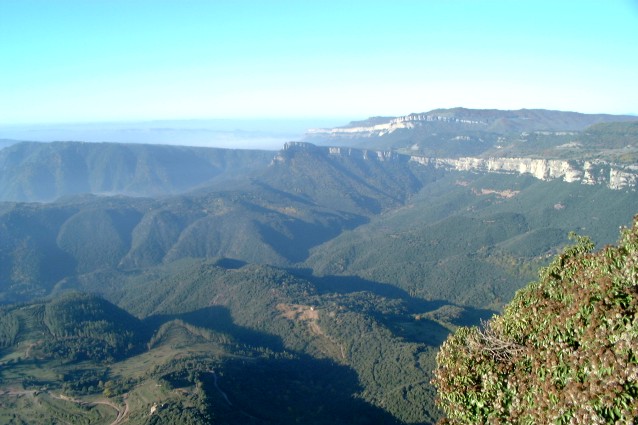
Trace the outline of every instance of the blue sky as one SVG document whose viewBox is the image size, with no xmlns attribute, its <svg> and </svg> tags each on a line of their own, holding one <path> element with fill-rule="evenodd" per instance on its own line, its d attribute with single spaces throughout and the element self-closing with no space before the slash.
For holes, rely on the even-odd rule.
<svg viewBox="0 0 638 425">
<path fill-rule="evenodd" d="M 11 124 L 201 118 L 363 118 L 375 115 L 400 115 L 443 107 L 497 108 L 502 109 L 543 108 L 595 113 L 638 113 L 638 0 L 414 0 L 375 1 L 181 0 L 168 1 L 110 0 L 0 0 L 0 124 Z"/>
</svg>

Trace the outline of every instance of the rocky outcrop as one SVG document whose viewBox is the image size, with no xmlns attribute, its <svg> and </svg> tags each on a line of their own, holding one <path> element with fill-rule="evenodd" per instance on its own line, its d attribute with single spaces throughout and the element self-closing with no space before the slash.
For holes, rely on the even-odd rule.
<svg viewBox="0 0 638 425">
<path fill-rule="evenodd" d="M 601 184 L 605 185 L 612 189 L 617 190 L 629 188 L 635 190 L 638 183 L 638 166 L 623 166 L 602 161 L 571 161 L 552 159 L 518 158 L 478 158 L 474 157 L 456 158 L 432 158 L 416 156 L 411 156 L 410 161 L 423 165 L 458 171 L 491 172 L 509 174 L 529 174 L 540 180 L 562 180 L 566 182 L 577 182 L 590 185 Z"/>
<path fill-rule="evenodd" d="M 333 157 L 345 157 L 360 158 L 364 160 L 376 160 L 380 161 L 401 160 L 406 160 L 407 157 L 399 154 L 394 151 L 390 150 L 381 151 L 377 150 L 358 149 L 343 147 L 320 147 L 310 143 L 304 142 L 287 142 L 284 147 L 273 159 L 273 163 L 281 162 L 285 162 L 288 157 L 296 152 L 314 152 L 320 154 L 326 154 Z"/>
</svg>

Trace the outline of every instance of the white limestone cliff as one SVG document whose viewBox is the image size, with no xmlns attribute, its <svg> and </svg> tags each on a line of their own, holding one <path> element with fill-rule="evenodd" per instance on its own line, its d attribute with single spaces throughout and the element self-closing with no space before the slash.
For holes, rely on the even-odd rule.
<svg viewBox="0 0 638 425">
<path fill-rule="evenodd" d="M 552 159 L 514 158 L 479 158 L 475 157 L 453 158 L 432 158 L 417 156 L 411 156 L 410 161 L 420 164 L 446 169 L 460 171 L 488 172 L 512 174 L 529 174 L 538 179 L 546 181 L 553 180 L 560 180 L 571 183 L 576 182 L 590 185 L 601 184 L 616 190 L 628 188 L 635 189 L 638 183 L 638 168 L 618 165 L 600 161 L 571 161 Z"/>
<path fill-rule="evenodd" d="M 320 128 L 310 129 L 306 132 L 308 136 L 312 136 L 349 137 L 376 137 L 385 135 L 393 132 L 399 129 L 411 129 L 424 122 L 444 122 L 468 124 L 479 125 L 486 125 L 486 123 L 479 121 L 443 116 L 429 113 L 427 114 L 412 114 L 391 119 L 387 122 L 368 126 L 356 126 L 329 128 Z"/>
</svg>

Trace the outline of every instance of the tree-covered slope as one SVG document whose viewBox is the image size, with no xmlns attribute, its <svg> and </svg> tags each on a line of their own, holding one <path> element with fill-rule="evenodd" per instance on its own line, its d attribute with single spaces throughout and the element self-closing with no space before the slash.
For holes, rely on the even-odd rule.
<svg viewBox="0 0 638 425">
<path fill-rule="evenodd" d="M 482 307 L 498 308 L 512 297 L 515 291 L 534 278 L 536 269 L 567 242 L 568 232 L 575 231 L 589 235 L 600 245 L 613 241 L 619 225 L 629 225 L 633 213 L 638 210 L 638 198 L 634 192 L 614 191 L 601 187 L 555 182 L 542 182 L 529 177 L 521 177 L 452 172 L 425 187 L 404 207 L 376 217 L 368 224 L 347 232 L 313 249 L 304 264 L 319 274 L 336 275 L 355 275 L 369 280 L 395 285 L 416 296 L 427 299 L 445 299 L 461 304 Z"/>
<path fill-rule="evenodd" d="M 108 197 L 87 197 L 47 204 L 3 204 L 0 208 L 0 256 L 3 266 L 0 270 L 0 291 L 6 301 L 26 300 L 49 293 L 52 287 L 65 277 L 109 268 L 130 269 L 151 266 L 184 258 L 227 257 L 253 263 L 284 265 L 303 260 L 311 247 L 365 221 L 366 217 L 329 209 L 278 191 L 261 189 L 253 191 L 215 192 L 160 200 Z"/>
<path fill-rule="evenodd" d="M 0 421 L 29 422 L 79 422 L 81 405 L 99 423 L 111 423 L 126 410 L 130 423 L 337 423 L 433 423 L 439 416 L 430 382 L 436 349 L 457 326 L 475 324 L 503 306 L 565 243 L 569 230 L 589 235 L 599 244 L 610 242 L 638 209 L 638 199 L 631 186 L 620 190 L 557 180 L 546 182 L 530 176 L 449 170 L 417 162 L 395 152 L 320 147 L 291 142 L 256 174 L 209 185 L 180 195 L 142 198 L 86 195 L 46 203 L 0 203 L 0 303 L 25 302 L 8 307 L 1 317 L 0 379 L 6 392 L 0 392 Z M 177 176 L 161 169 L 177 151 L 167 151 L 147 162 L 154 176 Z M 229 165 L 218 177 L 226 179 L 243 168 Z M 70 291 L 100 294 L 104 299 L 65 294 Z M 78 397 L 89 406 L 56 397 Z M 83 321 L 84 311 L 94 318 Z"/>
<path fill-rule="evenodd" d="M 0 362 L 10 367 L 0 370 L 0 378 L 7 387 L 47 388 L 44 393 L 92 400 L 103 395 L 116 404 L 123 404 L 118 395 L 127 394 L 131 423 L 146 423 L 143 415 L 154 403 L 161 407 L 159 418 L 178 420 L 175 409 L 195 408 L 192 414 L 208 423 L 229 423 L 250 414 L 255 423 L 294 423 L 302 418 L 305 423 L 430 423 L 440 416 L 433 404 L 433 391 L 430 382 L 436 346 L 447 334 L 449 325 L 467 323 L 459 317 L 435 320 L 427 315 L 441 306 L 415 302 L 407 294 L 377 295 L 373 284 L 350 292 L 334 292 L 327 286 L 272 267 L 237 264 L 227 260 L 215 262 L 187 260 L 137 273 L 104 273 L 99 280 L 86 276 L 56 288 L 63 293 L 71 289 L 100 293 L 141 318 L 136 319 L 101 298 L 73 293 L 54 297 L 51 301 L 8 307 L 0 318 L 3 346 L 0 352 Z M 0 394 L 0 400 L 15 402 L 13 396 Z M 184 398 L 194 386 L 193 399 Z M 24 413 L 43 411 L 41 406 Z M 155 381 L 167 389 L 156 388 Z M 136 399 L 144 394 L 146 402 Z M 0 418 L 6 412 L 0 407 Z"/>
<path fill-rule="evenodd" d="M 390 296 L 377 295 L 372 284 L 349 293 L 335 292 L 305 278 L 272 267 L 248 265 L 242 267 L 225 268 L 216 263 L 186 261 L 123 280 L 121 276 L 112 276 L 109 280 L 120 279 L 120 285 L 115 290 L 106 290 L 105 294 L 126 309 L 141 316 L 150 324 L 179 319 L 196 326 L 231 335 L 237 342 L 254 346 L 262 346 L 277 352 L 286 351 L 301 353 L 348 367 L 355 373 L 360 386 L 356 394 L 367 402 L 388 412 L 394 417 L 409 423 L 432 421 L 438 417 L 438 412 L 432 403 L 433 395 L 429 382 L 436 346 L 449 331 L 440 323 L 421 315 L 441 306 L 414 302 L 408 294 L 398 292 Z M 96 290 L 100 288 L 90 286 L 90 279 L 76 284 L 75 289 Z M 461 315 L 449 321 L 446 326 L 465 323 Z M 114 286 L 107 284 L 100 287 L 109 288 Z"/>
<path fill-rule="evenodd" d="M 326 149 L 291 148 L 281 152 L 282 161 L 275 161 L 259 178 L 228 186 L 224 190 L 209 187 L 183 195 L 160 199 L 88 196 L 69 198 L 46 204 L 5 203 L 0 205 L 0 256 L 4 265 L 0 271 L 0 290 L 8 300 L 25 300 L 32 296 L 47 294 L 60 279 L 76 274 L 111 268 L 128 269 L 151 266 L 184 258 L 228 257 L 251 263 L 287 265 L 303 261 L 311 248 L 336 236 L 344 230 L 363 224 L 379 212 L 402 205 L 421 187 L 430 172 L 402 161 L 386 161 L 381 158 L 365 158 L 366 152 L 360 151 L 347 155 L 330 155 Z"/>
<path fill-rule="evenodd" d="M 97 296 L 79 293 L 68 293 L 50 301 L 3 307 L 0 313 L 0 328 L 1 340 L 0 347 L 7 349 L 15 348 L 20 345 L 29 346 L 29 357 L 58 358 L 70 362 L 85 360 L 98 361 L 112 361 L 123 358 L 140 349 L 141 322 L 120 308 Z"/>
<path fill-rule="evenodd" d="M 134 144 L 63 142 L 43 143 L 21 142 L 0 150 L 0 201 L 52 201 L 60 197 L 86 193 L 114 195 L 119 194 L 134 196 L 162 196 L 184 192 L 212 183 L 245 176 L 263 170 L 272 158 L 272 151 L 239 150 Z"/>
<path fill-rule="evenodd" d="M 259 178 L 260 182 L 310 201 L 335 210 L 346 211 L 366 215 L 377 214 L 385 210 L 403 205 L 409 197 L 420 189 L 425 181 L 431 178 L 431 170 L 413 166 L 409 162 L 408 157 L 389 152 L 319 147 L 308 143 L 293 142 L 287 144 L 276 156 L 271 167 Z"/>
</svg>

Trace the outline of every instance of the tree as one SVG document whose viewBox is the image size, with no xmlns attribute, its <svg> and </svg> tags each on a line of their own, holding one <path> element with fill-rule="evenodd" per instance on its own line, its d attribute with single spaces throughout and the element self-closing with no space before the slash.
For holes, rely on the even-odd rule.
<svg viewBox="0 0 638 425">
<path fill-rule="evenodd" d="M 432 382 L 438 389 L 438 403 L 448 417 L 443 422 L 454 424 L 483 423 L 524 423 L 528 424 L 551 423 L 638 423 L 638 215 L 632 228 L 623 230 L 618 244 L 593 253 L 593 244 L 587 238 L 578 237 L 575 245 L 568 248 L 540 272 L 540 279 L 518 292 L 504 311 L 479 327 L 461 328 L 448 338 L 438 353 L 435 377 Z"/>
</svg>

